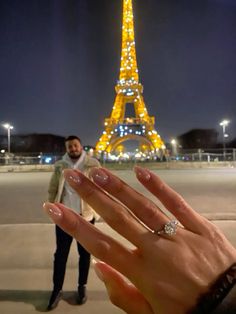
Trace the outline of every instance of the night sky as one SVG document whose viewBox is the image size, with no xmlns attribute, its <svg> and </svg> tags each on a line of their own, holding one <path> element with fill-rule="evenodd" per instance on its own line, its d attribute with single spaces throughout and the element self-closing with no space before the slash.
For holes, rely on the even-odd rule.
<svg viewBox="0 0 236 314">
<path fill-rule="evenodd" d="M 15 127 L 11 134 L 48 133 L 65 136 L 72 134 L 78 134 L 85 144 L 94 145 L 102 133 L 104 118 L 110 115 L 115 95 L 114 87 L 119 75 L 120 60 L 122 0 L 0 0 L 0 123 L 9 122 Z M 193 128 L 215 128 L 221 135 L 222 129 L 218 124 L 223 118 L 232 121 L 227 129 L 230 141 L 236 137 L 236 0 L 134 0 L 135 31 L 137 55 L 140 79 L 144 87 L 144 98 L 149 114 L 156 116 L 156 128 L 163 139 L 167 141 Z M 6 134 L 6 130 L 0 127 L 0 134 Z"/>
</svg>

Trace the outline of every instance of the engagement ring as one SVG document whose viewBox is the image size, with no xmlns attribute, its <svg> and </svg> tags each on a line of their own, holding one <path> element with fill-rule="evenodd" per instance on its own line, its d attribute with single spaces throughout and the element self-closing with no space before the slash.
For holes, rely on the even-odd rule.
<svg viewBox="0 0 236 314">
<path fill-rule="evenodd" d="M 161 230 L 158 230 L 154 231 L 155 234 L 160 235 L 167 234 L 165 235 L 172 236 L 176 234 L 177 227 L 178 225 L 178 221 L 176 220 L 172 220 L 168 222 L 167 222 Z"/>
</svg>

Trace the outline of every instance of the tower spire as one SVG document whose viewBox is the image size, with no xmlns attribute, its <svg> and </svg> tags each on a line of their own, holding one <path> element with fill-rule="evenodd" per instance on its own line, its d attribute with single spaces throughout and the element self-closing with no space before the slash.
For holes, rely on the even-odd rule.
<svg viewBox="0 0 236 314">
<path fill-rule="evenodd" d="M 155 154 L 161 149 L 165 148 L 164 144 L 154 127 L 155 122 L 155 118 L 149 115 L 145 105 L 144 100 L 142 95 L 143 91 L 143 87 L 139 81 L 139 77 L 137 63 L 135 43 L 133 9 L 132 4 L 132 0 L 123 0 L 123 11 L 122 34 L 121 61 L 119 79 L 116 86 L 115 85 L 116 96 L 110 117 L 105 119 L 104 125 L 105 129 L 102 135 L 96 145 L 96 151 L 99 153 L 105 152 L 109 153 L 117 148 L 119 144 L 127 140 L 136 140 L 140 142 L 140 146 L 143 151 Z M 134 105 L 134 116 L 126 116 L 126 105 Z"/>
<path fill-rule="evenodd" d="M 132 0 L 123 0 L 123 12 L 122 35 L 122 42 L 121 59 L 121 63 L 119 79 L 121 83 L 131 80 L 138 84 L 139 78 L 137 64 L 136 51 L 135 46 L 134 23 L 133 13 Z"/>
</svg>

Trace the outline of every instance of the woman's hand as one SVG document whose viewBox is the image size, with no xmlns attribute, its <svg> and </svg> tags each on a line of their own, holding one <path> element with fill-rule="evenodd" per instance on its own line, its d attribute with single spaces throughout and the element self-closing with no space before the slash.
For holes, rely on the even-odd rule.
<svg viewBox="0 0 236 314">
<path fill-rule="evenodd" d="M 181 224 L 174 235 L 170 235 L 163 233 L 157 234 L 171 220 L 153 202 L 136 191 L 106 169 L 96 168 L 92 170 L 93 183 L 80 172 L 75 170 L 65 170 L 65 178 L 84 200 L 96 210 L 110 226 L 125 238 L 132 243 L 133 248 L 127 247 L 102 232 L 69 209 L 61 204 L 54 204 L 48 203 L 44 206 L 54 222 L 71 235 L 96 257 L 102 261 L 96 264 L 95 269 L 98 275 L 104 282 L 107 288 L 111 301 L 129 314 L 149 314 L 153 313 L 164 314 L 182 314 L 194 307 L 199 296 L 207 292 L 212 282 L 223 272 L 236 261 L 236 251 L 226 239 L 218 228 L 193 210 L 178 193 L 173 190 L 158 177 L 145 168 L 136 167 L 135 171 L 138 179 L 146 188 L 160 200 L 165 207 Z"/>
</svg>

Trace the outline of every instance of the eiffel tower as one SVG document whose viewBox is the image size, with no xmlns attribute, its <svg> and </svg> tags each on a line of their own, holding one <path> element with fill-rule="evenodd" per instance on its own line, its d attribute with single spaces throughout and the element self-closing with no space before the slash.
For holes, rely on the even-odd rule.
<svg viewBox="0 0 236 314">
<path fill-rule="evenodd" d="M 104 126 L 105 130 L 97 143 L 95 148 L 97 153 L 110 153 L 116 149 L 122 142 L 129 140 L 136 140 L 140 142 L 139 146 L 142 151 L 157 154 L 160 149 L 165 149 L 165 146 L 160 136 L 154 128 L 155 118 L 149 115 L 144 102 L 143 95 L 143 86 L 140 84 L 137 64 L 135 43 L 133 9 L 132 4 L 132 0 L 123 0 L 123 11 L 122 40 L 121 62 L 119 79 L 115 87 L 116 95 L 114 105 L 110 117 L 105 119 Z M 134 111 L 133 116 L 126 116 L 126 109 L 127 105 L 131 106 Z"/>
</svg>

